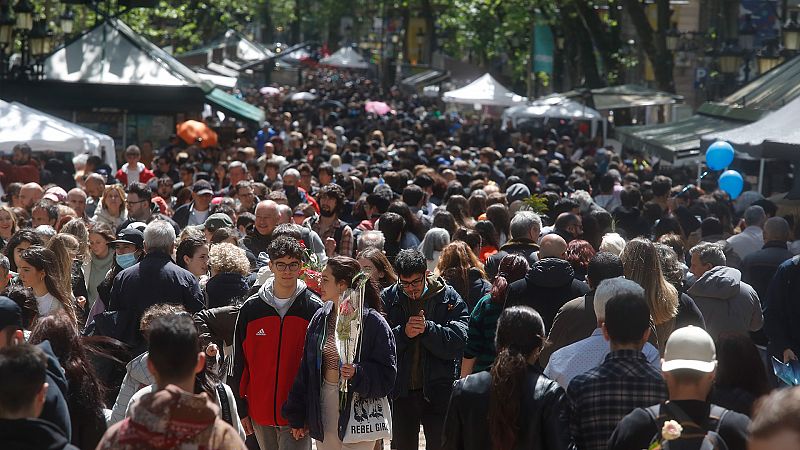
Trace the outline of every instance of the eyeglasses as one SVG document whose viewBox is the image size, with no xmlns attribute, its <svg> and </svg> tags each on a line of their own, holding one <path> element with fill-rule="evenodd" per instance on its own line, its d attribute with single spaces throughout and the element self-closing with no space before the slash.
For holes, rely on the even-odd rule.
<svg viewBox="0 0 800 450">
<path fill-rule="evenodd" d="M 127 200 L 126 203 L 128 205 L 134 205 L 140 203 L 147 202 L 147 200 L 143 200 L 135 201 Z"/>
<path fill-rule="evenodd" d="M 398 279 L 398 284 L 402 289 L 406 290 L 410 288 L 414 289 L 418 288 L 422 285 L 424 281 L 424 277 L 421 277 L 416 279 L 409 282 L 405 282 L 401 280 Z"/>
<path fill-rule="evenodd" d="M 284 272 L 288 270 L 289 271 L 296 271 L 300 269 L 301 264 L 298 262 L 289 263 L 289 264 L 281 262 L 275 262 L 275 267 L 277 271 Z"/>
</svg>

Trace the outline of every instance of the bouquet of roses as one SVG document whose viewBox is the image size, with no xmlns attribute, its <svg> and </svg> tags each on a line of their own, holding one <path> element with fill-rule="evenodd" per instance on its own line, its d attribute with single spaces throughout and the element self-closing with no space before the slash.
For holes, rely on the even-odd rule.
<svg viewBox="0 0 800 450">
<path fill-rule="evenodd" d="M 319 292 L 319 287 L 321 280 L 321 273 L 324 269 L 317 256 L 312 250 L 306 247 L 303 241 L 300 241 L 300 244 L 303 249 L 304 254 L 303 263 L 299 278 L 305 282 L 308 288 L 315 292 Z"/>
<path fill-rule="evenodd" d="M 369 276 L 363 272 L 359 272 L 352 281 L 353 288 L 346 290 L 340 298 L 336 322 L 335 337 L 336 345 L 339 355 L 342 364 L 354 364 L 362 332 L 362 316 L 364 301 L 365 284 L 369 280 Z M 347 379 L 340 379 L 340 392 L 346 393 L 348 389 Z"/>
</svg>

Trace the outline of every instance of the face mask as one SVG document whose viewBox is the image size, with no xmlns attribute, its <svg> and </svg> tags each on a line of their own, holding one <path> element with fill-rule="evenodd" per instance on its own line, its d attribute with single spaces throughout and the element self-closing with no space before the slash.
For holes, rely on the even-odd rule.
<svg viewBox="0 0 800 450">
<path fill-rule="evenodd" d="M 127 253 L 129 254 L 115 255 L 115 259 L 118 265 L 124 269 L 128 268 L 132 266 L 136 263 L 136 257 L 135 253 Z"/>
</svg>

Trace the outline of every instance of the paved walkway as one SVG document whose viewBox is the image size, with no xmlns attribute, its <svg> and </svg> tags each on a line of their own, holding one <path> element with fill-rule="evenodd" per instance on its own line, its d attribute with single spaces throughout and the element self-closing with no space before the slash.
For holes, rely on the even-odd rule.
<svg viewBox="0 0 800 450">
<path fill-rule="evenodd" d="M 425 442 L 425 438 L 421 428 L 420 430 L 419 443 L 419 450 L 425 450 L 426 447 Z M 388 441 L 384 443 L 383 450 L 390 450 L 390 446 Z M 313 450 L 317 450 L 316 441 L 312 446 Z"/>
</svg>

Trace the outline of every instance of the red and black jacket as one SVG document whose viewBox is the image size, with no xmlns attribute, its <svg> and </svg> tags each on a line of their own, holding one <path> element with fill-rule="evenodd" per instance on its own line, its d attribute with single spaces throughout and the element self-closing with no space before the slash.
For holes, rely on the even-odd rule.
<svg viewBox="0 0 800 450">
<path fill-rule="evenodd" d="M 255 423 L 265 426 L 283 426 L 289 424 L 279 411 L 286 400 L 298 371 L 302 357 L 306 330 L 313 315 L 322 305 L 321 299 L 306 288 L 295 299 L 285 315 L 282 319 L 277 311 L 257 294 L 250 297 L 242 306 L 238 316 L 234 336 L 234 349 L 233 378 L 230 384 L 236 395 L 239 417 L 249 416 Z"/>
</svg>

